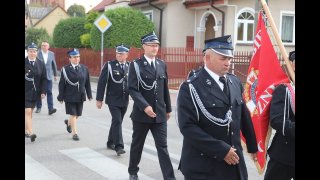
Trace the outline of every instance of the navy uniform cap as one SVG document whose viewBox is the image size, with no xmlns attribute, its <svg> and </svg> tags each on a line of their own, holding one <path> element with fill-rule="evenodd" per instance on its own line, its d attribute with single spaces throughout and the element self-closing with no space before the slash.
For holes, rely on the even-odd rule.
<svg viewBox="0 0 320 180">
<path fill-rule="evenodd" d="M 29 49 L 38 50 L 38 48 L 36 44 L 32 42 L 30 45 L 28 45 L 27 49 L 28 47 L 28 51 Z"/>
<path fill-rule="evenodd" d="M 233 49 L 231 35 L 228 35 L 224 36 L 212 39 L 206 40 L 205 41 L 205 46 L 204 51 L 207 49 L 211 49 L 215 52 L 219 54 L 225 56 L 234 58 L 233 57 Z"/>
<path fill-rule="evenodd" d="M 130 48 L 122 44 L 117 46 L 116 47 L 116 52 L 119 53 L 128 53 Z"/>
<path fill-rule="evenodd" d="M 141 42 L 142 44 L 155 43 L 160 44 L 159 40 L 154 31 L 150 33 L 146 35 L 145 34 L 142 38 L 141 36 Z"/>
<path fill-rule="evenodd" d="M 293 62 L 294 60 L 295 62 L 295 51 L 291 51 L 289 54 L 289 60 Z"/>
<path fill-rule="evenodd" d="M 67 54 L 72 57 L 75 56 L 80 56 L 79 50 L 74 48 L 74 49 L 68 51 Z"/>
</svg>

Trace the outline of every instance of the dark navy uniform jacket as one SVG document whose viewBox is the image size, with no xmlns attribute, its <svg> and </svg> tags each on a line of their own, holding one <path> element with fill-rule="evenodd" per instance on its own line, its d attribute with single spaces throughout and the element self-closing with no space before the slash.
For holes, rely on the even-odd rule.
<svg viewBox="0 0 320 180">
<path fill-rule="evenodd" d="M 26 78 L 34 78 L 34 86 L 32 81 L 29 81 L 25 79 L 25 100 L 28 101 L 37 101 L 41 99 L 41 94 L 46 94 L 47 79 L 46 78 L 46 71 L 45 64 L 37 58 L 35 62 L 33 67 L 29 62 L 28 57 L 26 57 L 25 60 L 25 74 Z"/>
<path fill-rule="evenodd" d="M 117 60 L 114 60 L 109 62 L 110 65 L 112 70 L 113 71 L 109 72 L 108 65 L 108 63 L 105 64 L 100 74 L 97 87 L 96 100 L 101 101 L 103 101 L 104 93 L 106 94 L 105 103 L 113 106 L 122 107 L 128 106 L 129 98 L 128 90 L 127 86 L 127 82 L 129 66 L 129 62 L 126 62 L 124 66 L 124 70 L 122 70 L 120 64 Z M 122 83 L 118 83 L 114 82 L 110 74 L 111 73 L 115 81 L 120 81 L 123 77 L 124 79 Z M 106 93 L 105 91 L 106 88 Z"/>
<path fill-rule="evenodd" d="M 206 110 L 215 117 L 223 119 L 230 106 L 230 102 L 214 79 L 208 73 L 203 67 L 197 74 L 181 84 L 177 100 L 178 121 L 180 130 L 184 137 L 183 141 L 183 145 L 180 163 L 180 169 L 185 176 L 194 179 L 236 180 L 237 173 L 238 169 L 242 180 L 247 180 L 248 177 L 240 140 L 240 129 L 246 140 L 248 152 L 253 153 L 257 152 L 257 146 L 255 134 L 249 112 L 242 98 L 243 87 L 239 79 L 231 74 L 227 74 L 228 84 L 230 90 L 232 117 L 229 131 L 227 126 L 220 126 L 212 122 L 203 114 L 198 105 L 196 105 L 199 113 L 199 119 L 194 103 L 196 100 L 191 97 L 188 84 L 191 83 L 196 90 Z M 238 165 L 228 165 L 224 160 L 231 147 L 234 147 L 240 159 Z"/>
<path fill-rule="evenodd" d="M 270 106 L 270 124 L 272 128 L 276 130 L 276 132 L 274 136 L 271 144 L 268 150 L 269 155 L 272 159 L 289 166 L 295 167 L 295 116 L 289 103 L 287 101 L 287 109 L 289 106 L 289 114 L 287 114 L 285 121 L 284 132 L 284 136 L 282 131 L 283 127 L 283 122 L 285 102 L 286 86 L 282 84 L 277 86 L 272 95 L 272 98 Z"/>
<path fill-rule="evenodd" d="M 129 69 L 128 86 L 129 93 L 134 101 L 133 109 L 130 116 L 133 121 L 141 122 L 146 123 L 159 123 L 167 121 L 166 113 L 170 113 L 172 111 L 171 106 L 170 96 L 168 87 L 168 83 L 167 68 L 165 63 L 161 60 L 156 58 L 155 62 L 156 70 L 156 74 L 147 61 L 144 56 L 130 63 Z M 150 90 L 147 90 L 143 88 L 138 80 L 134 66 L 135 61 L 139 66 L 141 79 L 150 87 L 156 79 L 156 87 Z M 147 115 L 144 110 L 148 105 L 152 106 L 153 110 L 156 114 L 155 120 Z"/>
<path fill-rule="evenodd" d="M 64 66 L 65 71 L 69 80 L 73 83 L 79 82 L 79 88 L 76 86 L 70 85 L 65 78 L 61 70 L 61 77 L 59 83 L 59 93 L 57 97 L 58 101 L 73 102 L 82 102 L 86 100 L 86 94 L 89 99 L 92 98 L 91 86 L 90 84 L 89 71 L 87 67 L 82 64 L 79 64 L 79 68 L 78 72 L 76 71 L 71 64 L 69 64 Z"/>
</svg>

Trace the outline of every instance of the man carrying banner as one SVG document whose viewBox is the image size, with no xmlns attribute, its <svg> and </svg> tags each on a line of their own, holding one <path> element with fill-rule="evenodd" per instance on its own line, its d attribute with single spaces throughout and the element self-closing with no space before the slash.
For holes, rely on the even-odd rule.
<svg viewBox="0 0 320 180">
<path fill-rule="evenodd" d="M 233 55 L 233 47 L 230 35 L 204 41 L 205 43 L 205 60 L 204 67 L 200 69 L 196 76 L 192 76 L 180 86 L 177 102 L 178 121 L 180 130 L 184 138 L 179 168 L 183 174 L 186 180 L 206 180 L 210 179 L 219 180 L 248 180 L 247 168 L 245 163 L 240 140 L 240 130 L 246 139 L 248 152 L 252 155 L 253 159 L 256 160 L 257 145 L 256 138 L 249 112 L 243 101 L 242 96 L 243 88 L 240 80 L 234 75 L 228 73 Z"/>
<path fill-rule="evenodd" d="M 264 172 L 265 168 L 268 143 L 271 133 L 271 128 L 269 128 L 269 118 L 270 102 L 272 98 L 272 93 L 279 84 L 288 83 L 290 82 L 288 76 L 284 72 L 280 65 L 280 61 L 279 61 L 274 49 L 267 30 L 265 24 L 262 11 L 260 11 L 254 43 L 254 50 L 248 71 L 247 80 L 246 82 L 243 97 L 244 95 L 245 102 L 250 112 L 251 117 L 254 127 L 258 145 L 257 161 L 255 164 L 260 174 Z"/>
<path fill-rule="evenodd" d="M 265 175 L 264 180 L 288 180 L 295 179 L 295 89 L 292 84 L 286 83 L 288 84 L 281 84 L 276 87 L 273 93 L 270 108 L 270 125 L 276 132 L 271 144 L 268 150 L 268 154 L 270 158 Z M 289 60 L 292 61 L 293 67 L 293 71 L 295 66 L 295 51 L 289 53 Z"/>
</svg>

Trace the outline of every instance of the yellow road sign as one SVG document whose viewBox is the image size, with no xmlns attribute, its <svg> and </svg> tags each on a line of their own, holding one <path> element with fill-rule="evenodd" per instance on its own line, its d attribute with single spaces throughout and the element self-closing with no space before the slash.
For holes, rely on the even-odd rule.
<svg viewBox="0 0 320 180">
<path fill-rule="evenodd" d="M 94 22 L 94 23 L 101 32 L 104 33 L 112 24 L 110 20 L 103 14 Z"/>
</svg>

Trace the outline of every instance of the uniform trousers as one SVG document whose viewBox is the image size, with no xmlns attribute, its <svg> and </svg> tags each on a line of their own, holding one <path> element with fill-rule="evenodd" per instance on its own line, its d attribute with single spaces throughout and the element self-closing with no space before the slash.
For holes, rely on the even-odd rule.
<svg viewBox="0 0 320 180">
<path fill-rule="evenodd" d="M 47 85 L 46 89 L 47 87 L 46 91 L 47 101 L 48 109 L 50 112 L 53 108 L 53 102 L 52 87 L 52 80 L 47 80 Z M 38 102 L 37 100 L 37 109 L 42 108 L 42 100 L 41 98 Z"/>
<path fill-rule="evenodd" d="M 150 129 L 153 136 L 155 143 L 157 151 L 159 162 L 164 180 L 174 180 L 175 178 L 173 169 L 167 148 L 167 122 L 157 123 L 145 123 L 137 122 L 133 121 L 133 130 L 131 147 L 130 152 L 130 158 L 128 171 L 130 175 L 135 175 L 138 173 L 139 169 L 138 165 L 141 159 L 142 152 L 146 137 Z"/>
<path fill-rule="evenodd" d="M 120 148 L 124 148 L 123 138 L 122 133 L 122 125 L 123 119 L 127 109 L 127 106 L 123 107 L 119 107 L 110 105 L 108 105 L 112 118 L 112 122 L 110 127 L 109 132 L 108 138 L 107 145 L 111 145 L 114 144 L 116 150 Z"/>
<path fill-rule="evenodd" d="M 295 168 L 281 163 L 275 160 L 271 159 L 270 159 L 268 163 L 265 175 L 264 180 L 291 180 L 292 178 L 295 179 Z"/>
</svg>

